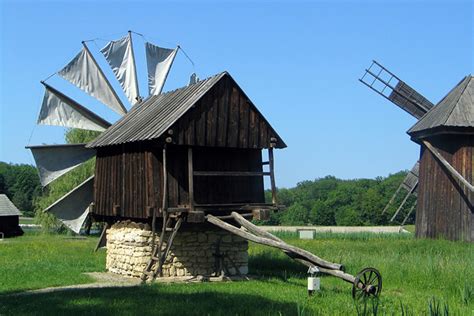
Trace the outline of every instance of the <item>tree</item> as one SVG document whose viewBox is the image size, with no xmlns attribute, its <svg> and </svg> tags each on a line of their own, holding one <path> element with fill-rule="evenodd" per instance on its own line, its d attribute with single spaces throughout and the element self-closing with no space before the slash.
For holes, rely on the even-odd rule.
<svg viewBox="0 0 474 316">
<path fill-rule="evenodd" d="M 296 204 L 291 205 L 283 215 L 282 218 L 282 224 L 287 225 L 304 225 L 308 224 L 309 220 L 309 214 L 308 210 L 298 203 L 294 203 Z"/>
<path fill-rule="evenodd" d="M 0 194 L 6 194 L 6 189 L 4 176 L 1 173 L 0 175 Z"/>
<path fill-rule="evenodd" d="M 334 211 L 332 211 L 322 200 L 318 200 L 314 202 L 310 212 L 310 220 L 312 224 L 317 225 L 321 225 L 328 226 L 335 225 L 336 223 Z"/>
</svg>

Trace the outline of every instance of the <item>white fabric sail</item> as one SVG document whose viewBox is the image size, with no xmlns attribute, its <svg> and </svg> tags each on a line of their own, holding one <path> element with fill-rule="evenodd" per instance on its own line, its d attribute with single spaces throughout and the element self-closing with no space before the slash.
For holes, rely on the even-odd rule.
<svg viewBox="0 0 474 316">
<path fill-rule="evenodd" d="M 149 94 L 152 95 L 159 95 L 162 90 L 171 67 L 177 52 L 178 48 L 174 49 L 162 48 L 148 42 L 145 44 L 146 48 L 146 54 L 148 74 Z"/>
<path fill-rule="evenodd" d="M 139 96 L 139 92 L 136 69 L 131 36 L 129 32 L 129 35 L 116 41 L 110 41 L 105 47 L 100 50 L 111 67 L 116 77 L 123 89 L 125 94 L 132 105 L 136 104 Z"/>
<path fill-rule="evenodd" d="M 81 228 L 85 221 L 89 212 L 90 205 L 93 201 L 93 196 L 94 176 L 92 176 L 57 201 L 44 210 L 44 212 L 49 212 L 55 215 L 62 223 L 75 232 L 79 233 Z"/>
<path fill-rule="evenodd" d="M 95 114 L 60 92 L 43 82 L 45 88 L 45 92 L 40 113 L 36 124 L 47 125 L 64 126 L 64 127 L 84 129 L 87 130 L 102 131 L 106 130 L 111 124 Z"/>
<path fill-rule="evenodd" d="M 62 70 L 58 72 L 59 75 L 90 95 L 94 97 L 119 114 L 123 115 L 127 113 L 126 109 L 111 86 L 109 82 L 84 43 L 84 46 L 80 53 L 67 65 Z"/>
<path fill-rule="evenodd" d="M 47 185 L 56 179 L 75 168 L 95 156 L 96 152 L 95 149 L 87 148 L 86 149 L 85 144 L 66 144 L 62 145 L 54 145 L 32 146 L 27 147 L 32 152 L 39 174 L 41 183 L 43 187 Z"/>
</svg>

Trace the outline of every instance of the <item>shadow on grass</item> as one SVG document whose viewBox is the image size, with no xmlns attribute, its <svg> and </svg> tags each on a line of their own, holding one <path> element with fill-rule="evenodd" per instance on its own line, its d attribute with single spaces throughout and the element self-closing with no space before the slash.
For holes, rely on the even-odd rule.
<svg viewBox="0 0 474 316">
<path fill-rule="evenodd" d="M 157 286 L 144 286 L 129 288 L 84 289 L 54 293 L 4 297 L 0 298 L 0 315 L 97 315 L 119 315 L 146 314 L 173 315 L 230 315 L 273 315 L 277 314 L 292 315 L 298 313 L 296 304 L 279 302 L 257 295 L 235 293 L 235 291 L 223 291 L 204 289 L 194 286 L 177 287 L 164 285 Z"/>
<path fill-rule="evenodd" d="M 264 251 L 259 253 L 249 256 L 249 269 L 250 274 L 260 276 L 265 278 L 270 277 L 285 280 L 290 277 L 307 277 L 307 268 L 303 265 L 291 259 L 282 253 L 273 252 L 271 251 Z"/>
</svg>

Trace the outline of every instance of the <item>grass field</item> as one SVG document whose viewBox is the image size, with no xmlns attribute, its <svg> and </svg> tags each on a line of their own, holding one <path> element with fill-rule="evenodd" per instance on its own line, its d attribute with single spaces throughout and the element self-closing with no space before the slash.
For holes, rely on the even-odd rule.
<svg viewBox="0 0 474 316">
<path fill-rule="evenodd" d="M 115 314 L 217 315 L 347 315 L 362 314 L 363 303 L 355 303 L 351 297 L 351 284 L 333 277 L 322 277 L 322 291 L 309 298 L 306 292 L 306 269 L 276 250 L 253 244 L 250 248 L 250 273 L 261 277 L 257 280 L 243 282 L 155 285 L 130 288 L 77 290 L 51 294 L 39 294 L 24 296 L 9 296 L 4 294 L 38 288 L 91 282 L 82 272 L 103 271 L 105 264 L 105 252 L 92 253 L 97 238 L 81 240 L 69 239 L 65 236 L 35 235 L 29 233 L 22 237 L 5 241 L 0 244 L 0 315 L 47 314 L 91 314 L 110 315 Z M 384 279 L 383 290 L 380 300 L 366 303 L 371 312 L 375 307 L 379 315 L 407 315 L 429 314 L 429 308 L 448 309 L 450 315 L 472 315 L 474 308 L 474 245 L 440 240 L 415 240 L 409 235 L 385 235 L 353 234 L 349 235 L 319 234 L 317 240 L 298 240 L 290 233 L 281 236 L 290 243 L 306 249 L 326 259 L 345 264 L 348 272 L 354 274 L 366 266 L 373 266 L 380 270 Z"/>
</svg>

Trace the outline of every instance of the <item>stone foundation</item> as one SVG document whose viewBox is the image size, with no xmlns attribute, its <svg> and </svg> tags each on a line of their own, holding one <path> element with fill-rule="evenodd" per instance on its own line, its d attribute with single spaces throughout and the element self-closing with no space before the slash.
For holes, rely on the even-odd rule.
<svg viewBox="0 0 474 316">
<path fill-rule="evenodd" d="M 248 242 L 243 239 L 228 232 L 197 224 L 188 228 L 184 227 L 180 228 L 174 240 L 166 261 L 163 267 L 163 276 L 168 277 L 195 276 L 220 276 L 222 270 L 228 275 L 244 275 L 248 273 Z M 107 248 L 106 267 L 107 271 L 130 277 L 140 277 L 151 257 L 152 232 L 148 224 L 139 224 L 129 221 L 124 221 L 115 224 L 107 230 Z M 159 242 L 159 234 L 154 242 L 157 246 Z"/>
</svg>

